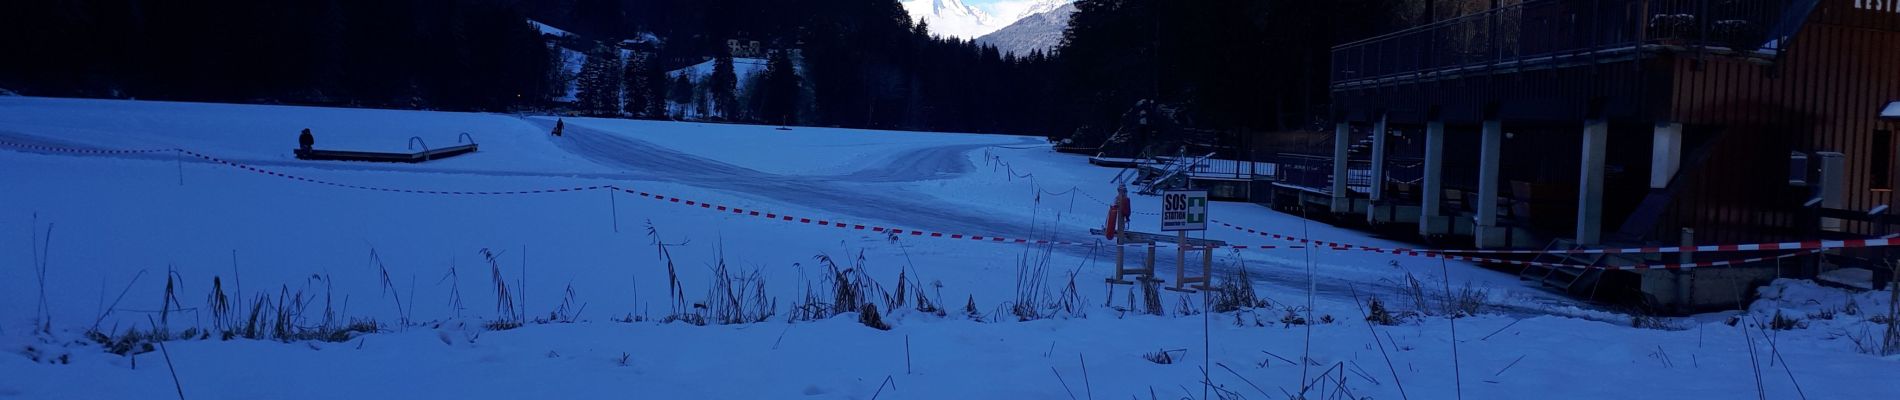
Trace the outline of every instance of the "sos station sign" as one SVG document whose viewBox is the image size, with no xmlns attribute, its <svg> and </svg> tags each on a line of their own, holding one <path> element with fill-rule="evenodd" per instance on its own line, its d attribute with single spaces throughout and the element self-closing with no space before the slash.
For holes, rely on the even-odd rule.
<svg viewBox="0 0 1900 400">
<path fill-rule="evenodd" d="M 1206 229 L 1208 218 L 1208 192 L 1204 190 L 1168 190 L 1163 193 L 1162 198 L 1163 209 L 1161 213 L 1162 223 L 1162 231 L 1198 231 Z"/>
</svg>

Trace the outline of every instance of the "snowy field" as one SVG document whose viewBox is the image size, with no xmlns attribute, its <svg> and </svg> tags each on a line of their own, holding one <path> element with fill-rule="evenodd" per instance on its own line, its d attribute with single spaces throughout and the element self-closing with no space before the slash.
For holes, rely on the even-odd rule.
<svg viewBox="0 0 1900 400">
<path fill-rule="evenodd" d="M 1159 315 L 1149 315 L 1133 289 L 1102 284 L 1113 268 L 1112 250 L 1093 246 L 1031 246 L 858 230 L 856 225 L 969 235 L 1093 242 L 1086 230 L 1100 226 L 1117 170 L 1094 167 L 1027 137 L 566 118 L 566 136 L 550 137 L 553 118 L 494 114 L 0 97 L 0 142 L 81 149 L 184 149 L 306 179 L 393 189 L 456 191 L 504 191 L 607 186 L 621 189 L 502 195 L 442 195 L 372 191 L 309 183 L 164 152 L 124 155 L 68 153 L 0 144 L 0 301 L 0 398 L 68 399 L 184 398 L 199 399 L 310 398 L 1291 398 L 1466 399 L 1719 398 L 1900 399 L 1900 358 L 1861 351 L 1885 329 L 1888 292 L 1851 292 L 1780 280 L 1746 311 L 1643 321 L 1529 288 L 1510 275 L 1467 265 L 1376 254 L 1290 249 L 1218 251 L 1216 283 L 1228 283 L 1242 269 L 1266 306 L 1209 314 L 1209 298 L 1161 290 Z M 297 131 L 315 130 L 319 147 L 398 151 L 414 136 L 433 146 L 452 145 L 464 131 L 482 144 L 478 153 L 417 165 L 311 162 L 291 158 Z M 1210 212 L 1218 222 L 1375 247 L 1395 244 L 1248 204 L 1216 203 Z M 856 306 L 832 316 L 834 270 L 862 282 L 889 331 L 866 327 Z M 1487 293 L 1478 314 L 1450 320 L 1441 300 L 1447 286 Z M 254 309 L 270 331 L 330 333 L 319 340 L 242 334 Z M 1204 236 L 1239 244 L 1286 244 L 1214 226 Z M 1389 325 L 1367 323 L 1361 301 L 1374 296 L 1395 316 Z M 720 324 L 717 317 L 736 297 L 746 323 Z M 1407 276 L 1424 281 L 1428 305 L 1408 300 Z M 160 346 L 126 336 L 156 330 L 176 338 Z M 1136 212 L 1156 212 L 1158 198 L 1135 196 Z M 373 332 L 335 332 L 351 322 L 376 322 Z M 1155 216 L 1136 215 L 1135 230 L 1155 231 Z M 1172 250 L 1163 249 L 1162 278 L 1173 278 Z M 712 319 L 708 325 L 664 321 L 675 315 Z M 522 313 L 526 325 L 489 329 Z M 718 264 L 740 279 L 714 279 Z M 89 331 L 123 347 L 101 345 Z"/>
</svg>

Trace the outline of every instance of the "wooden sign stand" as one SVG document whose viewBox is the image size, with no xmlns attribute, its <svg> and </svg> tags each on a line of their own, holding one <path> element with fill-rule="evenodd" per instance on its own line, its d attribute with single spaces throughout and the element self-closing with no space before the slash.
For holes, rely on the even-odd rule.
<svg viewBox="0 0 1900 400">
<path fill-rule="evenodd" d="M 1132 284 L 1136 282 L 1123 279 L 1130 275 L 1136 275 L 1137 281 L 1165 282 L 1155 278 L 1155 269 L 1156 249 L 1153 242 L 1148 243 L 1146 256 L 1144 262 L 1144 268 L 1136 269 L 1125 268 L 1125 254 L 1128 240 L 1128 236 L 1125 232 L 1116 235 L 1116 270 L 1114 275 L 1106 280 L 1109 284 Z"/>
<path fill-rule="evenodd" d="M 1199 276 L 1187 276 L 1188 265 L 1186 259 L 1186 254 L 1190 247 L 1193 247 L 1188 239 L 1186 231 L 1177 231 L 1178 242 L 1177 253 L 1177 277 L 1175 285 L 1166 289 L 1173 291 L 1187 293 L 1194 293 L 1198 290 L 1209 290 L 1213 250 L 1217 247 L 1211 246 L 1198 247 L 1202 255 L 1201 260 L 1203 267 Z M 1196 283 L 1199 285 L 1189 285 Z"/>
</svg>

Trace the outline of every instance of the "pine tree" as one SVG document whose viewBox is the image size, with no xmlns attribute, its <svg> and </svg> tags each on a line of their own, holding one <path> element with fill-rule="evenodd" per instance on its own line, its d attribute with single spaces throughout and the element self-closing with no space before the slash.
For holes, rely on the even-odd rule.
<svg viewBox="0 0 1900 400">
<path fill-rule="evenodd" d="M 620 109 L 620 77 L 622 73 L 617 50 L 609 46 L 601 45 L 588 53 L 577 83 L 576 107 L 578 111 L 591 115 L 617 115 Z"/>
<path fill-rule="evenodd" d="M 668 102 L 667 93 L 669 81 L 666 74 L 656 58 L 648 58 L 647 66 L 642 72 L 647 83 L 642 94 L 647 99 L 647 108 L 644 112 L 645 118 L 661 119 L 667 116 Z"/>
<path fill-rule="evenodd" d="M 678 106 L 680 110 L 675 112 L 676 116 L 695 103 L 695 85 L 687 74 L 683 73 L 676 76 L 669 90 L 669 96 L 670 102 Z"/>
<path fill-rule="evenodd" d="M 725 51 L 721 51 L 719 56 L 715 58 L 713 71 L 708 78 L 708 83 L 713 109 L 711 114 L 726 120 L 736 120 L 740 118 L 741 114 L 738 109 L 736 96 L 737 80 L 732 58 Z"/>
<path fill-rule="evenodd" d="M 800 82 L 789 50 L 781 50 L 772 54 L 769 60 L 762 95 L 764 97 L 761 114 L 767 123 L 790 125 L 796 122 L 797 102 L 800 95 Z"/>
<path fill-rule="evenodd" d="M 649 95 L 651 86 L 660 83 L 649 81 L 645 70 L 649 68 L 650 61 L 648 55 L 641 53 L 635 53 L 627 58 L 622 71 L 623 89 L 623 109 L 627 115 L 634 117 L 643 117 L 648 112 L 651 99 Z"/>
</svg>

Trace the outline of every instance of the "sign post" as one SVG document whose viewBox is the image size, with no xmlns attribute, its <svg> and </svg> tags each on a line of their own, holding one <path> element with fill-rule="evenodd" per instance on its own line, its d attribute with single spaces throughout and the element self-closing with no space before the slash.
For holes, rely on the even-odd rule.
<svg viewBox="0 0 1900 400">
<path fill-rule="evenodd" d="M 1163 231 L 1173 231 L 1177 233 L 1177 278 L 1174 286 L 1169 290 L 1188 292 L 1194 291 L 1188 285 L 1192 283 L 1200 283 L 1193 288 L 1205 289 L 1208 282 L 1211 269 L 1211 260 L 1212 246 L 1203 247 L 1203 266 L 1202 275 L 1188 278 L 1186 254 L 1191 244 L 1186 232 L 1193 231 L 1205 231 L 1208 219 L 1208 195 L 1206 190 L 1169 190 L 1162 193 L 1163 205 L 1161 226 Z"/>
</svg>

